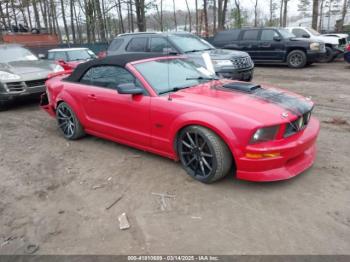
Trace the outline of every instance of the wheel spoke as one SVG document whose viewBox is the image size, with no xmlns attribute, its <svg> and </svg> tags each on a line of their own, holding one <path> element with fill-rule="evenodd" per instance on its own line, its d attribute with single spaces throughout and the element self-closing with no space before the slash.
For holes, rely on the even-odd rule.
<svg viewBox="0 0 350 262">
<path fill-rule="evenodd" d="M 201 158 L 201 159 L 205 166 L 206 166 L 211 172 L 212 168 L 204 157 Z"/>
<path fill-rule="evenodd" d="M 183 140 L 182 139 L 182 143 L 187 147 L 191 149 L 193 148 L 193 147 Z"/>
<path fill-rule="evenodd" d="M 204 139 L 203 142 L 201 146 L 200 145 L 200 150 L 203 150 L 204 146 L 205 148 L 206 142 Z"/>
<path fill-rule="evenodd" d="M 59 113 L 62 117 L 67 118 L 69 117 L 61 110 L 63 109 L 58 109 L 58 115 Z"/>
<path fill-rule="evenodd" d="M 204 157 L 208 157 L 212 158 L 213 156 L 213 155 L 208 153 L 202 152 L 202 156 Z"/>
<path fill-rule="evenodd" d="M 194 155 L 193 157 L 187 164 L 186 162 L 186 166 L 189 166 L 196 158 Z"/>
<path fill-rule="evenodd" d="M 189 133 L 190 132 L 186 132 L 186 134 L 191 144 L 191 145 L 195 147 L 196 145 Z"/>
<path fill-rule="evenodd" d="M 182 155 L 188 155 L 193 153 L 189 151 L 187 152 L 181 152 Z"/>
<path fill-rule="evenodd" d="M 200 167 L 202 175 L 205 176 L 206 175 L 205 172 L 204 166 L 202 161 L 200 159 L 199 164 L 200 162 Z"/>
</svg>

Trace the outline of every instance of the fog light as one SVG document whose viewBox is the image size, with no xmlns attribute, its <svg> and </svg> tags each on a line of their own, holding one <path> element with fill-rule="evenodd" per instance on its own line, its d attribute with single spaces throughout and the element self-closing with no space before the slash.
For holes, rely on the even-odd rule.
<svg viewBox="0 0 350 262">
<path fill-rule="evenodd" d="M 269 153 L 247 153 L 244 155 L 248 158 L 254 159 L 269 158 L 279 157 L 280 155 L 280 153 L 276 152 L 273 152 Z"/>
</svg>

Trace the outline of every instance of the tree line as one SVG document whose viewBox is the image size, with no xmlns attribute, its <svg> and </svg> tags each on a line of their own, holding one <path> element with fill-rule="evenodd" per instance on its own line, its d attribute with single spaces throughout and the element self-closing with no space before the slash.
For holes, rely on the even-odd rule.
<svg viewBox="0 0 350 262">
<path fill-rule="evenodd" d="M 26 31 L 34 28 L 38 31 L 57 35 L 62 42 L 77 43 L 83 43 L 106 42 L 119 33 L 152 30 L 162 31 L 173 30 L 186 30 L 204 36 L 208 36 L 226 28 L 235 28 L 245 26 L 287 26 L 288 20 L 288 8 L 291 0 L 250 0 L 250 8 L 242 7 L 243 0 L 185 0 L 186 10 L 178 10 L 176 5 L 178 2 L 174 0 L 0 0 L 0 31 Z M 341 18 L 338 27 L 343 28 L 345 17 L 349 8 L 349 0 L 299 0 L 298 9 L 300 16 L 312 16 L 312 28 L 317 29 L 322 28 L 323 15 L 330 16 L 341 12 Z M 172 6 L 172 11 L 164 10 L 165 3 Z M 195 8 L 191 9 L 189 3 L 194 3 Z"/>
</svg>

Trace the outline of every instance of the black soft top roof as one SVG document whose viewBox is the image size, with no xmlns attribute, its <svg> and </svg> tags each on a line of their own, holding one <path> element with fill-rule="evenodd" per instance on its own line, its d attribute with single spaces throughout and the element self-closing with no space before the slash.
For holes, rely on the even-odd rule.
<svg viewBox="0 0 350 262">
<path fill-rule="evenodd" d="M 78 82 L 87 70 L 91 68 L 92 67 L 103 65 L 110 65 L 115 66 L 124 67 L 130 62 L 151 58 L 159 57 L 163 57 L 167 55 L 160 54 L 144 53 L 127 53 L 129 54 L 125 54 L 110 56 L 100 59 L 95 59 L 78 65 L 71 75 L 64 79 L 67 81 Z"/>
</svg>

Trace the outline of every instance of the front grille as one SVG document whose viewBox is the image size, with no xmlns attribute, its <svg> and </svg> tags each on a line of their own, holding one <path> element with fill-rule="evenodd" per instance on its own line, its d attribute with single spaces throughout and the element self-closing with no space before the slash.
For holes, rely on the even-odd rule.
<svg viewBox="0 0 350 262">
<path fill-rule="evenodd" d="M 285 129 L 284 137 L 288 137 L 306 128 L 307 124 L 308 124 L 311 117 L 311 111 L 310 111 L 306 113 L 299 117 L 295 120 L 287 124 L 286 131 Z"/>
<path fill-rule="evenodd" d="M 252 64 L 251 59 L 250 57 L 239 57 L 241 58 L 236 58 L 232 59 L 232 63 L 234 64 L 237 69 L 242 69 L 251 67 Z"/>
<path fill-rule="evenodd" d="M 339 38 L 339 46 L 343 46 L 346 45 L 346 39 L 345 38 L 341 38 L 340 40 Z"/>
<path fill-rule="evenodd" d="M 10 83 L 6 83 L 6 86 L 9 92 L 21 92 L 25 90 L 25 86 L 23 82 L 14 82 Z"/>
<path fill-rule="evenodd" d="M 41 80 L 37 80 L 27 81 L 25 82 L 26 86 L 30 88 L 44 86 L 45 84 L 46 79 L 39 79 Z"/>
</svg>

